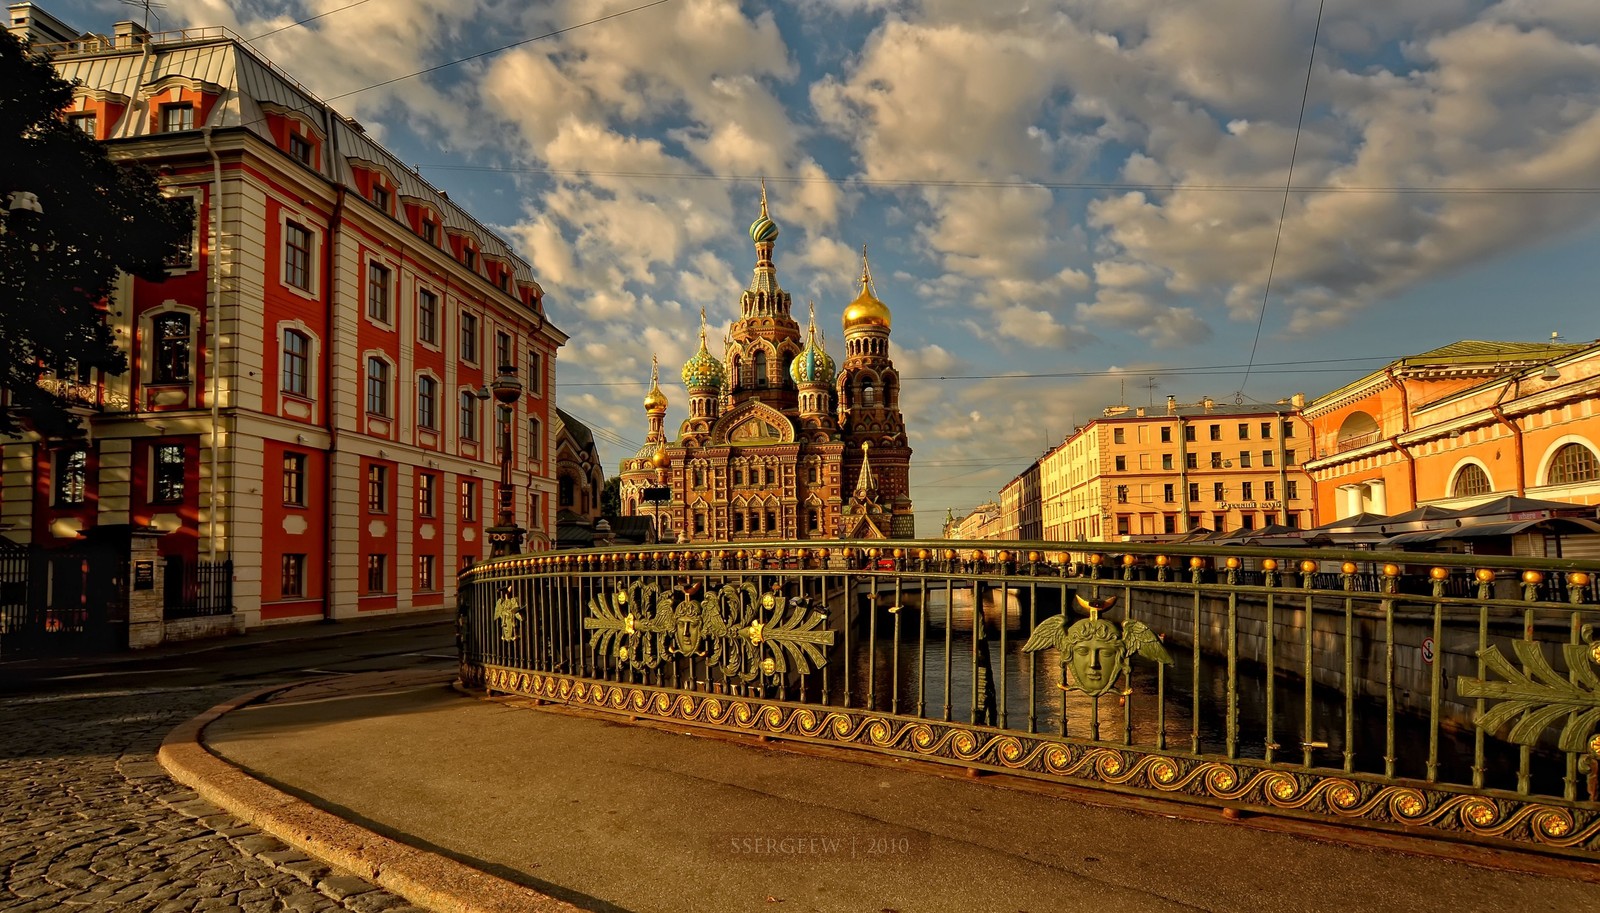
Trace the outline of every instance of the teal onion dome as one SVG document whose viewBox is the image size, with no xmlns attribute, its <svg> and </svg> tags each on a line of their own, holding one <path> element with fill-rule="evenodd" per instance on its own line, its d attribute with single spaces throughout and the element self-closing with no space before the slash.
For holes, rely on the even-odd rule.
<svg viewBox="0 0 1600 913">
<path fill-rule="evenodd" d="M 699 349 L 685 364 L 681 373 L 681 378 L 685 387 L 690 389 L 721 388 L 725 377 L 725 369 L 722 363 L 707 351 L 703 331 Z"/>
<path fill-rule="evenodd" d="M 837 370 L 834 361 L 818 343 L 814 333 L 805 348 L 795 357 L 790 366 L 790 376 L 797 386 L 802 386 L 819 384 L 832 385 Z"/>
<path fill-rule="evenodd" d="M 765 184 L 762 180 L 760 216 L 750 225 L 749 232 L 752 241 L 757 245 L 774 242 L 780 233 L 777 224 L 770 219 L 768 212 Z"/>
</svg>

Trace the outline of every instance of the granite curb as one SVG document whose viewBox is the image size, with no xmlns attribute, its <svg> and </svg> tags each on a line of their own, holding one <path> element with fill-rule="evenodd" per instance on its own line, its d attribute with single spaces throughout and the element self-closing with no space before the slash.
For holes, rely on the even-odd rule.
<svg viewBox="0 0 1600 913">
<path fill-rule="evenodd" d="M 223 702 L 173 729 L 163 740 L 156 758 L 169 775 L 209 802 L 323 863 L 352 873 L 418 905 L 442 913 L 576 913 L 577 907 L 473 868 L 447 856 L 412 847 L 356 825 L 264 783 L 210 752 L 201 740 L 206 726 L 224 715 L 286 689 L 324 680 L 313 679 L 303 682 L 275 685 L 248 692 Z"/>
</svg>

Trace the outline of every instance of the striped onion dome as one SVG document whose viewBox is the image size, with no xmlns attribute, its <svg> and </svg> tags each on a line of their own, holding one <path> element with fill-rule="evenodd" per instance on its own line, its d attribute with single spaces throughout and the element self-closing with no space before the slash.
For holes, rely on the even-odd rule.
<svg viewBox="0 0 1600 913">
<path fill-rule="evenodd" d="M 759 218 L 751 223 L 749 230 L 750 237 L 755 244 L 771 243 L 775 241 L 780 232 L 777 224 L 770 219 L 768 212 L 765 186 L 763 179 L 761 195 L 761 210 Z"/>
<path fill-rule="evenodd" d="M 797 386 L 802 386 L 819 384 L 829 385 L 833 383 L 836 371 L 835 363 L 818 341 L 813 308 L 807 344 L 790 364 L 790 375 Z"/>
</svg>

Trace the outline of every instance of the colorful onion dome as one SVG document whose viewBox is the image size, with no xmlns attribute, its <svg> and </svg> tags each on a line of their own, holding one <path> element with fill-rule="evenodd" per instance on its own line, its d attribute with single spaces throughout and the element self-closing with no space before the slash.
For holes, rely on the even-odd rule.
<svg viewBox="0 0 1600 913">
<path fill-rule="evenodd" d="M 681 372 L 681 379 L 685 386 L 691 390 L 708 388 L 717 389 L 722 386 L 725 375 L 725 369 L 721 361 L 710 355 L 706 345 L 706 323 L 705 312 L 702 307 L 699 349 L 684 365 Z"/>
<path fill-rule="evenodd" d="M 771 220 L 768 214 L 766 191 L 763 178 L 761 190 L 761 209 L 759 218 L 750 224 L 749 233 L 752 240 L 757 245 L 774 242 L 780 233 L 777 224 Z"/>
<path fill-rule="evenodd" d="M 818 341 L 813 303 L 811 310 L 808 343 L 790 364 L 790 374 L 793 381 L 799 386 L 818 384 L 831 385 L 834 381 L 836 370 L 834 362 Z"/>
<path fill-rule="evenodd" d="M 658 362 L 653 354 L 652 359 L 651 387 L 644 399 L 644 406 L 647 412 L 664 412 L 667 408 L 669 402 L 659 387 L 658 376 Z"/>
<path fill-rule="evenodd" d="M 843 328 L 847 334 L 854 329 L 867 326 L 880 326 L 887 330 L 891 325 L 891 313 L 889 308 L 873 294 L 873 285 L 865 245 L 862 252 L 863 268 L 861 279 L 861 292 L 853 302 L 845 309 L 843 317 Z"/>
</svg>

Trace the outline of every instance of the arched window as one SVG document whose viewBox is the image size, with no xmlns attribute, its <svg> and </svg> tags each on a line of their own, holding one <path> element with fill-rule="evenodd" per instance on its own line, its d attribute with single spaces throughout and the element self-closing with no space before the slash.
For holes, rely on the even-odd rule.
<svg viewBox="0 0 1600 913">
<path fill-rule="evenodd" d="M 563 476 L 559 479 L 558 486 L 558 503 L 561 508 L 569 508 L 573 506 L 574 502 L 574 483 L 572 478 L 568 476 Z"/>
<path fill-rule="evenodd" d="M 306 334 L 292 329 L 286 329 L 283 333 L 282 364 L 282 393 L 305 397 L 308 393 L 310 339 Z"/>
<path fill-rule="evenodd" d="M 1581 444 L 1574 442 L 1563 445 L 1552 458 L 1548 473 L 1547 484 L 1562 484 L 1589 481 L 1600 479 L 1600 462 L 1597 462 L 1594 452 Z"/>
<path fill-rule="evenodd" d="M 768 363 L 765 351 L 758 349 L 754 354 L 752 362 L 754 377 L 754 384 L 757 388 L 769 386 L 768 371 Z"/>
<path fill-rule="evenodd" d="M 476 441 L 478 437 L 478 403 L 476 395 L 472 392 L 463 390 L 459 396 L 459 438 L 464 441 Z"/>
<path fill-rule="evenodd" d="M 866 407 L 872 407 L 876 405 L 876 388 L 870 383 L 866 383 L 862 388 L 862 404 Z"/>
<path fill-rule="evenodd" d="M 1492 484 L 1485 470 L 1480 466 L 1474 463 L 1469 463 L 1462 466 L 1458 471 L 1451 487 L 1451 496 L 1456 497 L 1463 497 L 1487 494 L 1492 491 Z"/>
<path fill-rule="evenodd" d="M 377 357 L 369 357 L 367 365 L 367 413 L 385 417 L 389 415 L 389 366 L 387 362 Z"/>
<path fill-rule="evenodd" d="M 165 313 L 156 317 L 152 323 L 154 334 L 152 384 L 172 384 L 189 382 L 190 376 L 190 316 L 184 313 Z"/>
</svg>

